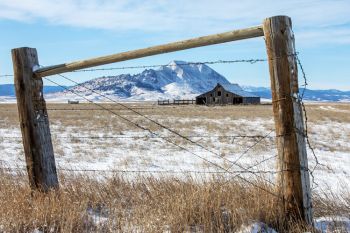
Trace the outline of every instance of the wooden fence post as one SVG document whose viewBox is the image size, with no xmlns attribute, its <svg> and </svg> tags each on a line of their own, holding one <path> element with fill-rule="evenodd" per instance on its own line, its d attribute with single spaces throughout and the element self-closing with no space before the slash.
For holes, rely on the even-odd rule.
<svg viewBox="0 0 350 233">
<path fill-rule="evenodd" d="M 309 225 L 313 225 L 313 215 L 311 197 L 310 181 L 309 177 L 307 155 L 304 131 L 304 124 L 301 104 L 299 100 L 298 74 L 297 69 L 295 45 L 291 19 L 286 16 L 275 16 L 264 20 L 263 27 L 269 63 L 269 67 L 271 83 L 273 109 L 277 139 L 278 159 L 279 157 L 277 166 L 279 171 L 278 184 L 277 188 L 283 200 L 283 213 L 286 219 L 302 220 Z"/>
<path fill-rule="evenodd" d="M 20 124 L 29 180 L 31 188 L 40 191 L 46 192 L 52 189 L 57 189 L 59 185 L 57 175 L 49 125 L 49 121 L 45 101 L 43 95 L 43 83 L 42 79 L 33 79 L 33 68 L 38 65 L 38 59 L 36 49 L 32 48 L 18 48 L 12 50 L 12 54 L 14 73 L 14 78 Z"/>
</svg>

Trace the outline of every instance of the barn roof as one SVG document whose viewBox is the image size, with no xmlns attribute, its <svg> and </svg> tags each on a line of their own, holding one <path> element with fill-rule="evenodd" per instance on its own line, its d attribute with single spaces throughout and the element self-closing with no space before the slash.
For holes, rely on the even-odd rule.
<svg viewBox="0 0 350 233">
<path fill-rule="evenodd" d="M 207 93 L 212 91 L 215 87 L 219 85 L 223 87 L 225 90 L 233 93 L 242 97 L 260 97 L 249 92 L 245 91 L 237 84 L 226 83 L 226 84 L 217 83 L 216 85 L 206 92 L 200 95 L 203 95 Z"/>
<path fill-rule="evenodd" d="M 229 83 L 230 84 L 223 84 L 219 83 L 216 85 L 221 85 L 225 90 L 233 93 L 243 97 L 259 97 L 249 92 L 245 91 L 237 84 L 233 84 Z M 215 88 L 214 86 L 213 90 Z"/>
</svg>

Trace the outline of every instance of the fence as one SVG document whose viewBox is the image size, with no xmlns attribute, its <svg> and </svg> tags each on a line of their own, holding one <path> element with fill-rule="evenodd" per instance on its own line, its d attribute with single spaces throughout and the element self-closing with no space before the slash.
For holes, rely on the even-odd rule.
<svg viewBox="0 0 350 233">
<path fill-rule="evenodd" d="M 12 50 L 17 101 L 25 156 L 27 163 L 27 170 L 31 188 L 45 191 L 59 187 L 46 104 L 42 93 L 43 85 L 42 77 L 56 85 L 63 86 L 47 76 L 58 75 L 75 84 L 80 84 L 61 74 L 65 72 L 86 71 L 91 67 L 138 58 L 187 49 L 245 39 L 264 36 L 266 44 L 271 82 L 273 109 L 275 123 L 276 143 L 278 154 L 278 174 L 277 194 L 262 187 L 257 187 L 281 199 L 283 204 L 285 218 L 299 218 L 308 224 L 312 224 L 312 210 L 310 181 L 306 149 L 307 129 L 304 124 L 303 113 L 302 95 L 299 95 L 297 66 L 299 62 L 295 49 L 291 20 L 285 16 L 277 16 L 265 19 L 262 25 L 245 29 L 191 39 L 102 57 L 45 67 L 40 67 L 36 50 L 32 48 L 20 48 Z M 128 106 L 118 102 L 94 90 L 84 87 L 91 91 L 131 112 L 158 127 L 162 128 L 172 135 L 224 160 L 218 153 L 180 133 Z M 232 175 L 231 167 L 236 166 L 249 173 L 252 166 L 246 168 L 238 164 L 238 160 L 247 154 L 249 150 L 271 134 L 270 131 L 244 152 L 234 161 L 226 161 L 231 164 L 228 169 L 177 143 L 171 138 L 162 136 L 163 141 L 197 157 L 219 170 Z M 82 95 L 65 88 L 74 94 L 103 110 L 146 132 L 153 137 L 160 137 L 151 127 L 147 127 L 131 120 L 127 117 L 98 103 L 93 102 Z M 239 174 L 233 175 L 250 185 L 256 185 Z M 251 63 L 255 60 L 245 60 Z"/>
<path fill-rule="evenodd" d="M 195 100 L 191 99 L 185 99 L 175 100 L 175 98 L 172 102 L 168 99 L 169 100 L 159 100 L 157 101 L 158 105 L 184 105 L 195 104 Z"/>
</svg>

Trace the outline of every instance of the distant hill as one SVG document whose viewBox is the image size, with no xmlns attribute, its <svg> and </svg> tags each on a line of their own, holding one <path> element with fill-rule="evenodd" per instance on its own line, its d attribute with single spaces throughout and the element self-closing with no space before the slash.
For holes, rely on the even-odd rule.
<svg viewBox="0 0 350 233">
<path fill-rule="evenodd" d="M 93 91 L 102 93 L 110 98 L 121 100 L 146 100 L 169 99 L 176 99 L 193 98 L 199 94 L 210 90 L 215 87 L 217 83 L 230 85 L 234 89 L 238 91 L 242 91 L 241 87 L 237 84 L 231 84 L 227 79 L 205 64 L 192 64 L 182 61 L 171 61 L 168 65 L 160 67 L 159 69 L 147 69 L 140 73 L 135 75 L 125 74 L 114 76 L 101 77 L 83 83 L 79 86 L 72 87 L 71 91 L 77 92 L 92 100 L 105 100 Z M 63 97 L 71 99 L 81 99 L 76 97 L 68 91 L 54 94 L 50 96 L 57 100 Z"/>
<path fill-rule="evenodd" d="M 0 85 L 0 96 L 4 96 L 13 97 L 15 96 L 15 89 L 13 84 L 3 84 L 5 85 Z M 44 92 L 44 94 L 54 93 L 56 92 L 60 92 L 66 90 L 62 87 L 56 86 L 44 86 L 43 90 Z"/>
<path fill-rule="evenodd" d="M 304 95 L 304 99 L 306 100 L 313 101 L 320 101 L 339 102 L 339 101 L 346 102 L 350 102 L 350 91 L 342 91 L 334 89 L 322 90 L 315 90 L 305 89 Z M 271 99 L 271 92 L 270 88 L 263 87 L 243 86 L 242 87 L 243 89 L 261 97 L 267 99 Z M 304 89 L 300 88 L 300 93 L 302 93 Z"/>
</svg>

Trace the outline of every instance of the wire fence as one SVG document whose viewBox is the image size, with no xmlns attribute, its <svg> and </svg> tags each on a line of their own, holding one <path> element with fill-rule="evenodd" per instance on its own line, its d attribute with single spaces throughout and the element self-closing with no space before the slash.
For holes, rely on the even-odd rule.
<svg viewBox="0 0 350 233">
<path fill-rule="evenodd" d="M 133 69 L 145 69 L 152 68 L 171 67 L 175 67 L 173 66 L 182 67 L 200 65 L 205 65 L 222 64 L 243 63 L 248 63 L 252 64 L 260 62 L 265 62 L 269 60 L 267 59 L 262 58 L 256 59 L 251 59 L 247 59 L 225 60 L 209 61 L 193 62 L 188 62 L 181 64 L 164 64 L 148 65 L 130 66 L 114 67 L 96 68 L 86 69 L 82 69 L 74 71 L 71 71 L 71 73 L 87 72 L 104 71 L 122 70 Z M 0 78 L 9 77 L 13 77 L 13 74 L 0 74 Z"/>
<path fill-rule="evenodd" d="M 107 139 L 153 139 L 172 138 L 176 138 L 176 136 L 154 136 L 144 135 L 140 136 L 136 135 L 137 136 L 119 135 L 114 135 L 112 136 L 53 136 L 53 138 L 58 139 L 102 139 L 100 140 Z M 237 139 L 235 138 L 258 139 L 264 139 L 268 138 L 270 139 L 275 138 L 275 136 L 257 135 L 183 135 L 189 138 L 230 138 Z M 22 137 L 20 136 L 0 136 L 0 139 L 22 139 Z M 271 133 L 273 132 L 272 130 Z"/>
<path fill-rule="evenodd" d="M 131 136 L 124 135 L 102 136 L 58 136 L 53 138 L 60 139 L 69 139 L 73 140 L 80 139 L 102 140 L 107 139 L 159 139 L 165 143 L 170 145 L 178 150 L 188 153 L 209 164 L 214 170 L 207 171 L 193 170 L 152 170 L 92 169 L 66 168 L 58 166 L 58 170 L 65 172 L 121 173 L 132 173 L 185 174 L 193 173 L 198 174 L 221 174 L 230 175 L 230 179 L 238 179 L 247 184 L 251 185 L 268 193 L 280 199 L 280 195 L 274 192 L 258 185 L 250 180 L 256 178 L 272 185 L 274 184 L 263 175 L 267 174 L 271 175 L 280 173 L 286 171 L 283 167 L 278 170 L 257 170 L 256 168 L 270 160 L 275 159 L 277 155 L 262 159 L 247 167 L 243 166 L 240 162 L 256 147 L 262 143 L 266 139 L 277 139 L 275 138 L 286 136 L 287 134 L 272 136 L 274 129 L 262 135 L 186 135 L 142 112 L 143 110 L 154 109 L 156 107 L 132 107 L 123 102 L 119 102 L 109 96 L 94 89 L 86 85 L 79 83 L 65 75 L 59 74 L 58 76 L 77 87 L 82 88 L 107 101 L 118 107 L 110 107 L 101 103 L 95 102 L 84 95 L 84 94 L 66 86 L 50 78 L 46 77 L 44 79 L 53 84 L 60 87 L 67 93 L 71 93 L 91 104 L 94 108 L 49 108 L 48 111 L 104 111 L 147 133 L 147 135 Z M 223 156 L 218 152 L 194 139 L 200 139 L 202 138 L 208 138 L 255 139 L 254 143 L 250 145 L 239 154 L 232 154 L 227 156 Z M 305 72 L 297 53 L 286 55 L 295 57 L 298 65 L 302 73 L 303 81 L 303 92 L 296 97 L 294 96 L 289 97 L 298 100 L 301 104 L 304 117 L 304 129 L 294 129 L 304 137 L 311 152 L 315 160 L 315 166 L 311 169 L 299 167 L 295 169 L 302 169 L 307 170 L 312 178 L 312 185 L 318 186 L 314 180 L 314 172 L 317 167 L 321 165 L 310 142 L 308 134 L 308 121 L 307 112 L 303 100 L 305 88 L 308 84 Z M 213 64 L 221 64 L 244 63 L 254 64 L 258 62 L 265 62 L 269 59 L 240 59 L 236 60 L 224 60 L 197 62 L 191 62 L 182 64 L 151 65 L 84 69 L 73 72 L 86 72 L 105 71 L 135 69 L 144 69 L 160 67 L 183 66 L 193 66 Z M 121 114 L 120 111 L 127 111 L 143 119 L 141 123 L 126 116 Z M 0 163 L 0 167 L 6 170 L 12 171 L 19 170 L 25 170 L 25 168 L 5 166 Z M 0 135 L 0 139 L 22 139 L 18 136 L 5 137 Z M 229 166 L 224 166 L 216 161 L 219 160 L 225 162 Z M 160 132 L 161 130 L 171 134 L 165 136 Z M 11 74 L 0 75 L 0 76 L 1 77 L 11 77 Z M 211 155 L 210 157 L 201 155 L 204 152 Z M 193 151 L 194 147 L 203 152 Z M 249 174 L 251 177 L 242 176 L 242 174 Z M 235 157 L 234 161 L 226 157 Z M 285 98 L 275 101 L 285 101 Z M 177 142 L 181 139 L 181 143 Z"/>
</svg>

